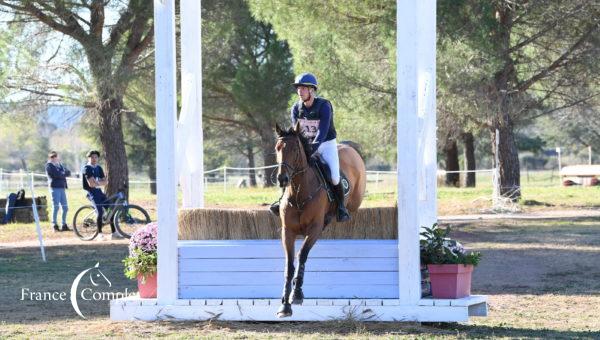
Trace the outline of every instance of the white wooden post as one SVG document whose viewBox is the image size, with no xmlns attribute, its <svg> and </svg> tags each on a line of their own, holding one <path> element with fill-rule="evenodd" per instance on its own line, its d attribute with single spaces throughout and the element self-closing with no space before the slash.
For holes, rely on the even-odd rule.
<svg viewBox="0 0 600 340">
<path fill-rule="evenodd" d="M 0 168 L 0 194 L 2 194 L 3 188 L 3 170 L 4 169 Z"/>
<path fill-rule="evenodd" d="M 588 164 L 591 165 L 592 165 L 592 147 L 590 146 L 588 146 Z"/>
<path fill-rule="evenodd" d="M 419 235 L 420 224 L 418 199 L 419 195 L 419 175 L 420 167 L 418 163 L 418 125 L 419 103 L 418 99 L 419 91 L 419 59 L 419 31 L 425 29 L 435 29 L 435 25 L 427 28 L 426 21 L 420 17 L 428 14 L 418 12 L 427 5 L 419 5 L 417 0 L 397 0 L 397 53 L 396 57 L 397 67 L 397 165 L 398 187 L 398 219 L 399 277 L 399 301 L 401 305 L 417 305 L 421 297 L 420 278 Z M 435 6 L 435 1 L 429 0 L 425 3 Z"/>
<path fill-rule="evenodd" d="M 558 166 L 559 176 L 560 178 L 560 173 L 562 169 L 561 158 L 561 149 L 562 148 L 558 147 L 556 149 L 558 161 Z"/>
<path fill-rule="evenodd" d="M 41 228 L 40 226 L 39 217 L 37 210 L 37 206 L 35 201 L 34 182 L 34 174 L 35 173 L 31 172 L 30 177 L 30 188 L 32 200 L 32 211 L 34 219 L 36 225 L 36 229 L 40 246 L 41 253 L 42 259 L 45 263 L 46 261 L 45 248 L 44 246 Z"/>
<path fill-rule="evenodd" d="M 418 156 L 420 156 L 418 175 L 420 179 L 419 184 L 419 226 L 430 226 L 437 221 L 437 157 L 436 134 L 436 0 L 431 0 L 417 2 L 417 31 L 418 93 L 418 103 L 419 131 L 418 140 L 419 145 Z"/>
<path fill-rule="evenodd" d="M 183 103 L 177 138 L 186 138 L 180 141 L 180 149 L 178 153 L 182 158 L 180 162 L 181 170 L 181 183 L 183 194 L 183 207 L 190 208 L 204 207 L 203 152 L 202 105 L 202 78 L 201 45 L 201 0 L 182 0 L 180 4 L 181 22 L 181 84 Z"/>
<path fill-rule="evenodd" d="M 177 242 L 178 232 L 177 207 L 177 183 L 175 169 L 175 153 L 176 149 L 175 138 L 176 116 L 176 57 L 175 34 L 175 15 L 174 0 L 154 0 L 155 53 L 156 118 L 157 180 L 158 249 L 158 290 L 157 295 L 158 303 L 162 305 L 172 303 L 177 299 L 178 291 Z"/>
<path fill-rule="evenodd" d="M 223 169 L 224 173 L 223 180 L 223 191 L 226 192 L 227 190 L 227 166 L 224 166 Z"/>
</svg>

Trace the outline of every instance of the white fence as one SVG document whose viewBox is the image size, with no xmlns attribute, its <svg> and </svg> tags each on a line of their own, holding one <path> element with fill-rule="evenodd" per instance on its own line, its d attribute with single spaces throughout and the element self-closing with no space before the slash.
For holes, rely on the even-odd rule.
<svg viewBox="0 0 600 340">
<path fill-rule="evenodd" d="M 255 181 L 257 187 L 262 187 L 267 180 L 274 184 L 277 165 L 263 167 L 247 168 L 225 166 L 210 170 L 204 172 L 205 187 L 208 193 L 219 191 L 227 193 L 229 189 L 252 187 Z M 0 168 L 0 197 L 4 198 L 11 192 L 15 192 L 20 189 L 29 187 L 30 176 L 33 176 L 33 188 L 44 188 L 48 186 L 46 174 L 42 173 L 34 173 L 21 171 L 7 171 Z M 396 171 L 367 170 L 367 194 L 391 194 L 396 192 L 397 188 Z M 560 185 L 560 178 L 557 170 L 543 170 L 529 171 L 525 169 L 521 171 L 521 185 L 526 186 L 530 185 L 541 186 L 553 186 Z M 493 170 L 489 169 L 472 171 L 458 171 L 462 183 L 467 172 L 476 172 L 477 187 L 491 187 Z M 150 185 L 154 182 L 147 180 L 129 180 L 129 188 L 138 191 L 145 191 L 150 192 Z M 73 189 L 78 189 L 82 186 L 79 174 L 74 174 L 74 176 L 67 178 L 69 187 Z M 438 184 L 443 187 L 446 171 L 438 169 Z"/>
</svg>

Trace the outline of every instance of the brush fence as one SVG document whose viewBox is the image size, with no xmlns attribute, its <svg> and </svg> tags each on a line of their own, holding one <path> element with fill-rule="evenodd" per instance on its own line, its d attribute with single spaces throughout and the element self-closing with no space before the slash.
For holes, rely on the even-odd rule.
<svg viewBox="0 0 600 340">
<path fill-rule="evenodd" d="M 281 221 L 269 213 L 266 209 L 258 210 L 226 209 L 184 209 L 179 212 L 179 240 L 233 240 L 280 239 L 281 227 Z M 352 213 L 352 221 L 341 224 L 334 222 L 325 228 L 321 239 L 397 239 L 397 207 L 379 207 L 375 208 L 364 208 Z"/>
</svg>

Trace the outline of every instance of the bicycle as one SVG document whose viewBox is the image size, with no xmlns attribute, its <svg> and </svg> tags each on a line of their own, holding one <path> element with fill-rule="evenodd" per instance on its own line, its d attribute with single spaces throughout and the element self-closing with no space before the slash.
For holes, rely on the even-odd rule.
<svg viewBox="0 0 600 340">
<path fill-rule="evenodd" d="M 149 215 L 142 207 L 128 203 L 123 192 L 120 191 L 110 197 L 102 204 L 105 211 L 102 220 L 102 224 L 105 225 L 109 223 L 117 231 L 126 238 L 130 238 L 134 231 L 140 227 L 150 223 L 150 219 Z M 73 227 L 74 231 L 79 238 L 84 241 L 93 240 L 99 233 L 99 229 L 97 223 L 97 218 L 98 212 L 95 204 L 80 207 L 75 214 L 73 220 Z"/>
</svg>

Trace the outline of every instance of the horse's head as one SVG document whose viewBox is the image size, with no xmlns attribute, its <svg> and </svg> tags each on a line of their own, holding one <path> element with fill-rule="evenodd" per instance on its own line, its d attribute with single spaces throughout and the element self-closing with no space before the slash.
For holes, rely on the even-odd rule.
<svg viewBox="0 0 600 340">
<path fill-rule="evenodd" d="M 302 173 L 306 169 L 307 163 L 307 157 L 305 153 L 305 145 L 307 142 L 301 134 L 300 124 L 298 122 L 294 127 L 287 130 L 282 129 L 278 124 L 276 124 L 277 140 L 275 148 L 278 166 L 277 179 L 281 188 L 285 187 L 290 184 L 295 175 Z"/>
</svg>

